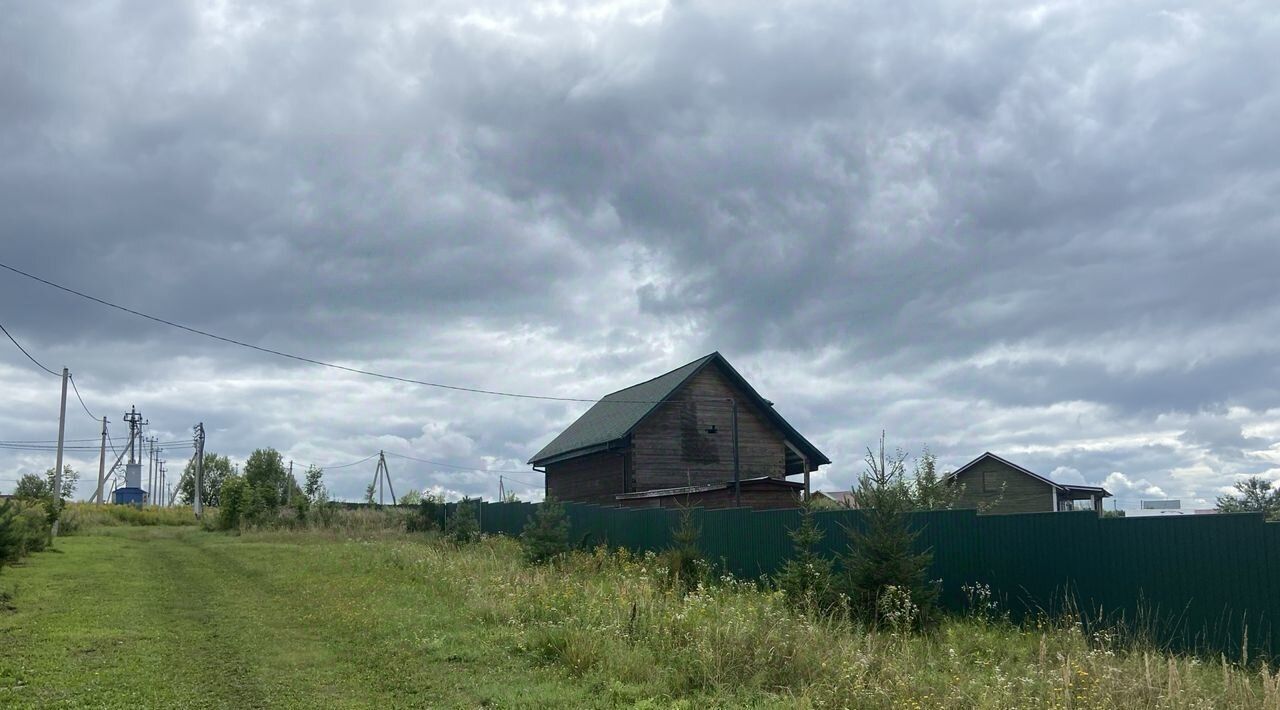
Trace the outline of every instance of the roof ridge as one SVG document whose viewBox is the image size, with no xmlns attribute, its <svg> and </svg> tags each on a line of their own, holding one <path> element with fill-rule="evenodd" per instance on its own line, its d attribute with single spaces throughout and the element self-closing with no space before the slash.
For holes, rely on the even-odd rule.
<svg viewBox="0 0 1280 710">
<path fill-rule="evenodd" d="M 720 355 L 719 351 L 715 351 L 711 353 L 695 359 L 656 376 L 648 379 L 609 393 L 601 397 L 599 401 L 606 399 L 614 395 L 622 393 L 653 382 L 667 376 L 671 375 L 677 371 Z"/>
</svg>

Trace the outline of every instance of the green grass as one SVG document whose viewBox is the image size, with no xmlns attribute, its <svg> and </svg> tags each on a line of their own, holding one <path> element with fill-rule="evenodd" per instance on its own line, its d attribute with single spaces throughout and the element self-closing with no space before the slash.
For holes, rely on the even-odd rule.
<svg viewBox="0 0 1280 710">
<path fill-rule="evenodd" d="M 338 540 L 311 534 L 221 535 L 185 528 L 102 528 L 94 534 L 60 539 L 54 549 L 0 575 L 0 587 L 10 591 L 16 611 L 0 613 L 0 707 L 480 707 L 584 707 L 596 704 L 590 688 L 508 652 L 514 635 L 509 629 L 480 627 L 468 614 L 459 587 L 391 564 L 384 543 Z"/>
<path fill-rule="evenodd" d="M 461 549 L 432 537 L 380 530 L 361 517 L 343 529 L 220 534 L 189 526 L 92 527 L 0 574 L 0 591 L 10 592 L 12 611 L 0 610 L 0 707 L 829 707 L 1280 708 L 1280 677 L 1273 672 L 1115 647 L 1068 624 L 1026 629 L 980 619 L 949 620 L 926 636 L 867 632 L 846 619 L 815 619 L 788 609 L 780 595 L 727 579 L 684 595 L 669 588 L 655 558 L 577 553 L 560 567 L 528 567 L 514 541 L 493 538 Z"/>
</svg>

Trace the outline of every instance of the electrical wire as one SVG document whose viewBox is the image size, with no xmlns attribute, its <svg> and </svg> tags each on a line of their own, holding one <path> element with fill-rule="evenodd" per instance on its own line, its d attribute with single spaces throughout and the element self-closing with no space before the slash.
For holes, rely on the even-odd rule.
<svg viewBox="0 0 1280 710">
<path fill-rule="evenodd" d="M 531 470 L 517 470 L 485 469 L 461 466 L 438 461 L 428 460 L 391 452 L 383 452 L 387 455 L 418 462 L 466 471 L 488 473 L 529 473 Z"/>
<path fill-rule="evenodd" d="M 138 311 L 53 282 L 1 262 L 0 268 L 84 299 L 145 319 L 208 338 L 288 359 L 371 377 L 435 388 L 472 393 L 533 400 L 590 403 L 606 402 L 620 404 L 657 404 L 662 400 L 608 400 L 538 395 L 491 390 L 439 383 L 371 371 L 337 364 L 256 345 L 199 329 Z"/>
<path fill-rule="evenodd" d="M 544 484 L 541 484 L 524 481 L 520 479 L 514 478 L 508 475 L 504 475 L 503 478 L 506 480 L 510 480 L 520 484 L 533 487 L 538 487 Z"/>
<path fill-rule="evenodd" d="M 0 444 L 56 444 L 58 440 L 0 440 Z M 63 439 L 63 443 L 73 443 L 94 442 L 100 440 L 96 437 L 92 438 L 70 439 Z"/>
<path fill-rule="evenodd" d="M 83 409 L 88 416 L 96 422 L 101 420 L 96 416 L 91 413 L 80 394 L 74 380 L 74 375 L 69 374 L 68 376 L 73 390 Z"/>
<path fill-rule="evenodd" d="M 9 332 L 1 323 L 0 326 L 0 332 L 3 332 L 14 345 L 33 363 L 42 370 L 52 375 L 61 377 L 61 375 L 48 368 L 34 358 Z"/>
<path fill-rule="evenodd" d="M 335 465 L 317 466 L 319 468 L 326 470 L 344 468 L 357 465 L 368 461 L 378 456 L 376 453 L 354 462 Z"/>
<path fill-rule="evenodd" d="M 18 444 L 12 445 L 4 444 L 0 444 L 0 449 L 17 450 L 42 451 L 55 451 L 58 449 L 57 445 L 24 445 Z M 95 451 L 100 450 L 98 446 L 75 445 L 71 446 L 65 445 L 61 448 L 65 451 Z"/>
</svg>

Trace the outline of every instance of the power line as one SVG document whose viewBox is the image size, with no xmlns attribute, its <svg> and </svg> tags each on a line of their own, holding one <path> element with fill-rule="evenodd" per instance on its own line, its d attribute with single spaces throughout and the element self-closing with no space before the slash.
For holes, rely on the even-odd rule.
<svg viewBox="0 0 1280 710">
<path fill-rule="evenodd" d="M 0 329 L 17 348 L 33 363 L 42 370 L 52 375 L 61 377 L 61 375 L 48 368 L 34 358 L 4 327 L 3 324 L 0 324 Z"/>
<path fill-rule="evenodd" d="M 438 461 L 428 460 L 391 452 L 385 452 L 386 454 L 400 458 L 428 464 L 466 471 L 488 473 L 529 473 L 529 470 L 515 470 L 487 469 L 461 466 Z"/>
<path fill-rule="evenodd" d="M 0 444 L 56 444 L 58 440 L 0 440 Z M 92 438 L 72 439 L 63 439 L 64 443 L 93 442 L 100 441 L 96 436 Z"/>
<path fill-rule="evenodd" d="M 504 475 L 503 478 L 509 480 L 528 486 L 535 487 L 542 485 L 543 484 L 539 484 L 521 480 L 521 479 L 514 478 L 508 475 Z"/>
<path fill-rule="evenodd" d="M 4 328 L 3 324 L 0 324 L 0 329 L 9 339 L 24 355 L 41 369 L 55 376 L 60 376 L 59 374 L 49 369 L 38 361 Z M 100 421 L 88 408 L 79 392 L 74 380 L 74 376 L 69 374 L 68 378 L 77 398 L 83 409 L 88 416 L 96 421 Z"/>
<path fill-rule="evenodd" d="M 74 380 L 74 376 L 69 374 L 68 378 L 72 386 L 73 390 L 83 409 L 88 416 L 95 421 L 101 421 L 98 417 L 92 414 L 85 403 L 79 392 Z"/>
<path fill-rule="evenodd" d="M 378 456 L 378 454 L 376 453 L 354 462 L 335 465 L 321 466 L 316 467 L 328 470 L 342 468 L 353 466 L 366 462 Z"/>
<path fill-rule="evenodd" d="M 441 389 L 514 398 L 549 401 L 596 403 L 602 401 L 598 399 L 536 395 L 483 389 L 438 383 L 393 375 L 336 364 L 260 346 L 216 334 L 145 313 L 111 302 L 53 282 L 1 262 L 0 267 L 16 274 L 65 292 L 129 314 L 208 338 L 288 359 L 366 376 Z M 607 400 L 611 403 L 656 404 L 661 400 Z"/>
</svg>

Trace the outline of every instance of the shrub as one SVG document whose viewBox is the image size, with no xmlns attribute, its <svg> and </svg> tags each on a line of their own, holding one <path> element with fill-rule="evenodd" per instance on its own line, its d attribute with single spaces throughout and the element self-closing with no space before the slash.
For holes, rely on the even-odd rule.
<svg viewBox="0 0 1280 710">
<path fill-rule="evenodd" d="M 238 529 L 244 521 L 252 503 L 253 492 L 242 476 L 232 475 L 224 480 L 221 493 L 221 504 L 218 511 L 218 528 L 225 530 Z"/>
<path fill-rule="evenodd" d="M 314 499 L 312 506 L 316 514 L 312 516 L 312 522 L 319 522 L 322 527 L 327 528 L 331 527 L 337 512 L 336 507 L 330 502 L 327 491 L 321 487 L 314 495 Z"/>
<path fill-rule="evenodd" d="M 406 530 L 410 532 L 424 532 L 441 528 L 441 516 L 444 511 L 444 502 L 443 497 L 437 494 L 427 494 L 421 496 L 412 514 L 406 521 Z"/>
<path fill-rule="evenodd" d="M 42 504 L 13 500 L 0 503 L 0 567 L 11 564 L 28 555 L 42 550 L 48 545 L 49 526 L 46 508 Z"/>
<path fill-rule="evenodd" d="M 478 539 L 480 533 L 478 520 L 475 509 L 479 502 L 468 498 L 463 498 L 455 507 L 452 515 L 447 519 L 444 532 L 449 538 L 458 543 L 465 543 L 472 542 Z"/>
<path fill-rule="evenodd" d="M 537 508 L 535 512 L 530 518 L 521 538 L 525 561 L 535 564 L 541 564 L 560 557 L 569 551 L 569 525 L 564 506 L 554 498 L 548 497 Z"/>
</svg>

